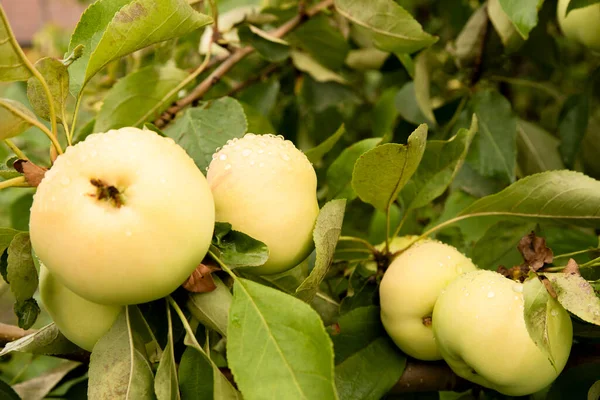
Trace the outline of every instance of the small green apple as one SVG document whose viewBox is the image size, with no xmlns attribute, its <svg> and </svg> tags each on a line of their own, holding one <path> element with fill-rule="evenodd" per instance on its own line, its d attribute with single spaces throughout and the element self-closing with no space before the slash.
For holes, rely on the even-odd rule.
<svg viewBox="0 0 600 400">
<path fill-rule="evenodd" d="M 48 270 L 44 265 L 40 263 L 40 282 L 39 287 L 41 300 L 46 310 L 58 328 L 65 337 L 80 347 L 91 352 L 96 343 L 111 327 L 122 310 L 122 306 L 115 306 L 103 305 L 91 302 L 79 296 L 60 283 Z"/>
<path fill-rule="evenodd" d="M 308 256 L 314 247 L 312 233 L 319 210 L 316 194 L 317 180 L 314 169 L 304 154 L 289 141 L 280 136 L 247 134 L 243 138 L 230 140 L 227 145 L 214 154 L 208 170 L 207 178 L 214 197 L 217 222 L 229 222 L 234 229 L 245 233 L 265 243 L 269 250 L 269 258 L 265 264 L 249 271 L 259 274 L 273 274 L 285 271 L 297 265 Z"/>
<path fill-rule="evenodd" d="M 567 15 L 566 11 L 571 0 L 559 0 L 557 10 L 558 21 L 561 29 L 566 37 L 570 39 L 578 42 L 595 51 L 600 52 L 600 3 L 592 4 L 586 7 L 573 10 Z"/>
<path fill-rule="evenodd" d="M 38 187 L 31 210 L 30 229 L 32 245 L 38 257 L 62 283 L 77 294 L 95 303 L 121 305 L 148 302 L 168 295 L 186 280 L 207 253 L 214 228 L 214 204 L 207 181 L 192 159 L 172 139 L 164 138 L 151 131 L 134 128 L 123 128 L 91 135 L 59 156 Z"/>
<path fill-rule="evenodd" d="M 386 271 L 380 285 L 381 320 L 387 332 L 399 348 L 407 354 L 415 358 L 423 360 L 438 360 L 442 358 L 435 341 L 431 325 L 432 312 L 439 294 L 452 280 L 463 273 L 475 270 L 476 266 L 465 256 L 452 246 L 434 240 L 426 240 L 417 243 L 402 253 L 393 260 Z M 404 247 L 414 239 L 410 238 L 395 243 Z"/>
<path fill-rule="evenodd" d="M 551 383 L 563 369 L 567 361 L 572 343 L 572 322 L 566 310 L 556 301 L 551 301 L 548 323 L 548 340 L 557 367 L 556 371 L 545 354 L 534 343 L 527 330 L 524 318 L 524 306 L 523 285 L 492 271 L 481 270 L 462 275 L 452 282 L 439 297 L 433 313 L 433 330 L 442 356 L 456 374 L 475 383 L 495 390 L 506 395 L 515 396 L 527 395 L 539 391 Z"/>
</svg>

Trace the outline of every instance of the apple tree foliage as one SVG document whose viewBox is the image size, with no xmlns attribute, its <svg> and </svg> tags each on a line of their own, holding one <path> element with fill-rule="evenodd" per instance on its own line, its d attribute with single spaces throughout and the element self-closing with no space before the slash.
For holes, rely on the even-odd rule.
<svg viewBox="0 0 600 400">
<path fill-rule="evenodd" d="M 526 273 L 544 281 L 547 292 L 527 296 L 524 317 L 531 336 L 544 352 L 547 300 L 553 296 L 573 315 L 575 350 L 596 355 L 585 362 L 574 362 L 539 398 L 597 398 L 600 394 L 600 245 L 600 79 L 600 56 L 562 36 L 556 21 L 556 1 L 466 0 L 221 0 L 215 1 L 181 0 L 98 0 L 89 6 L 72 33 L 47 26 L 24 51 L 16 41 L 3 10 L 0 25 L 0 247 L 0 272 L 3 278 L 2 305 L 13 306 L 14 315 L 2 314 L 4 320 L 34 332 L 6 344 L 0 355 L 0 398 L 5 399 L 78 398 L 105 399 L 391 399 L 414 398 L 404 392 L 428 390 L 427 398 L 501 398 L 495 392 L 423 381 L 440 366 L 411 361 L 391 343 L 379 321 L 377 286 L 390 255 L 373 247 L 397 235 L 426 235 L 456 246 L 482 269 L 510 268 L 524 263 L 517 244 L 531 232 L 544 239 L 554 258 L 539 260 L 525 258 Z M 97 343 L 91 356 L 66 340 L 38 304 L 38 260 L 32 252 L 27 230 L 34 189 L 55 157 L 90 134 L 126 126 L 143 127 L 174 139 L 204 172 L 217 148 L 248 132 L 281 134 L 304 151 L 318 173 L 320 212 L 313 234 L 316 251 L 297 267 L 276 276 L 254 276 L 248 269 L 266 262 L 267 246 L 224 223 L 217 223 L 204 271 L 164 300 L 126 307 L 108 333 Z M 600 3 L 596 0 L 572 0 L 568 11 Z M 411 368 L 422 368 L 423 375 L 411 379 Z M 468 390 L 460 396 L 448 390 Z"/>
</svg>

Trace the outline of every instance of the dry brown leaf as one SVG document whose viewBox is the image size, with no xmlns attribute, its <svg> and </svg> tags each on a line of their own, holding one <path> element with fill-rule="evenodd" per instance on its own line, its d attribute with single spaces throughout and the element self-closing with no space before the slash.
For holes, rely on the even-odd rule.
<svg viewBox="0 0 600 400">
<path fill-rule="evenodd" d="M 553 259 L 553 251 L 547 247 L 545 239 L 536 236 L 535 232 L 532 232 L 528 235 L 523 237 L 519 242 L 518 249 L 521 253 L 527 266 L 531 267 L 532 270 L 537 271 L 543 267 L 546 264 L 552 263 Z"/>
<path fill-rule="evenodd" d="M 192 273 L 188 279 L 183 285 L 184 288 L 189 291 L 195 293 L 203 293 L 210 292 L 216 289 L 216 285 L 210 273 L 221 269 L 215 266 L 211 266 L 204 264 L 200 264 Z"/>
<path fill-rule="evenodd" d="M 19 159 L 13 163 L 13 167 L 19 172 L 23 174 L 28 184 L 34 187 L 38 187 L 42 180 L 47 170 L 48 169 L 39 166 L 28 160 Z"/>
</svg>

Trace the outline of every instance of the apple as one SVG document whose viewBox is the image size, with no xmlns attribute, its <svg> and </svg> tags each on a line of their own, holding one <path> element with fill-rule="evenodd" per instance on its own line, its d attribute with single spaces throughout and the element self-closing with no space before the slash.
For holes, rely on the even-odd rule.
<svg viewBox="0 0 600 400">
<path fill-rule="evenodd" d="M 57 279 L 78 295 L 96 303 L 118 305 L 143 303 L 163 297 L 172 292 L 186 280 L 207 253 L 214 228 L 214 203 L 206 179 L 186 152 L 171 139 L 162 137 L 151 131 L 128 127 L 91 135 L 59 156 L 53 166 L 45 175 L 36 192 L 31 210 L 30 231 L 32 246 L 36 254 Z"/>
<path fill-rule="evenodd" d="M 462 275 L 452 282 L 439 297 L 433 313 L 433 330 L 442 356 L 456 374 L 482 386 L 490 388 L 509 396 L 519 396 L 534 393 L 549 385 L 558 375 L 564 367 L 568 358 L 572 342 L 572 322 L 566 310 L 556 301 L 551 300 L 548 324 L 548 338 L 556 366 L 556 371 L 548 359 L 532 340 L 525 325 L 524 308 L 523 285 L 492 271 L 481 270 Z"/>
<path fill-rule="evenodd" d="M 97 341 L 109 330 L 116 320 L 123 307 L 121 306 L 103 305 L 91 302 L 74 293 L 57 280 L 44 265 L 40 263 L 40 280 L 39 287 L 41 300 L 46 310 L 58 328 L 65 337 L 80 347 L 91 352 Z"/>
<path fill-rule="evenodd" d="M 573 10 L 567 15 L 566 13 L 568 5 L 571 0 L 559 0 L 557 10 L 558 21 L 561 29 L 566 37 L 570 39 L 578 42 L 595 51 L 600 52 L 600 3 L 592 4 L 586 7 Z"/>
<path fill-rule="evenodd" d="M 439 294 L 452 280 L 463 273 L 475 270 L 476 266 L 465 256 L 452 246 L 433 240 L 426 240 L 417 243 L 406 250 L 394 259 L 390 264 L 383 277 L 379 288 L 381 311 L 381 320 L 387 333 L 401 350 L 412 357 L 422 360 L 440 360 L 442 356 L 435 341 L 431 326 L 433 309 Z"/>
<path fill-rule="evenodd" d="M 207 173 L 207 178 L 214 197 L 217 221 L 230 223 L 233 229 L 247 234 L 265 243 L 269 250 L 269 258 L 264 265 L 248 270 L 258 274 L 273 274 L 285 271 L 297 265 L 308 256 L 314 247 L 312 233 L 319 210 L 316 194 L 317 180 L 314 169 L 306 156 L 289 141 L 280 136 L 247 134 L 243 138 L 230 140 L 228 144 L 214 154 Z"/>
</svg>

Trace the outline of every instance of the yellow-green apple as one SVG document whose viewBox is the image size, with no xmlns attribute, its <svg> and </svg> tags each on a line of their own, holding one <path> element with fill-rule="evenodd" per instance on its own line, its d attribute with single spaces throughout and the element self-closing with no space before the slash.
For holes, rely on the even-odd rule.
<svg viewBox="0 0 600 400">
<path fill-rule="evenodd" d="M 592 4 L 588 6 L 570 11 L 567 16 L 566 11 L 571 0 L 559 0 L 557 10 L 558 21 L 561 29 L 565 36 L 570 39 L 578 42 L 593 50 L 600 52 L 600 3 Z"/>
<path fill-rule="evenodd" d="M 123 307 L 110 305 L 103 305 L 91 302 L 74 293 L 57 280 L 44 265 L 40 263 L 40 282 L 39 287 L 41 300 L 46 310 L 60 331 L 69 340 L 85 350 L 92 351 L 95 344 L 111 327 L 117 318 Z"/>
<path fill-rule="evenodd" d="M 58 280 L 78 295 L 96 303 L 121 305 L 147 302 L 168 295 L 186 280 L 207 253 L 214 227 L 214 203 L 205 177 L 185 151 L 171 139 L 162 137 L 151 131 L 134 128 L 122 128 L 104 133 L 92 134 L 86 140 L 68 148 L 64 155 L 59 156 L 38 187 L 31 210 L 30 231 L 33 248 L 40 259 Z"/>
<path fill-rule="evenodd" d="M 480 270 L 462 275 L 452 282 L 439 297 L 433 313 L 433 330 L 442 356 L 456 374 L 471 381 L 510 396 L 519 396 L 534 393 L 549 385 L 558 375 L 564 367 L 568 358 L 572 342 L 572 324 L 569 315 L 557 301 L 550 300 L 548 316 L 548 340 L 555 363 L 556 370 L 552 365 L 547 356 L 532 340 L 525 325 L 524 310 L 523 284 L 511 280 L 495 272 Z"/>
<path fill-rule="evenodd" d="M 442 358 L 435 340 L 431 326 L 433 309 L 439 294 L 451 281 L 461 274 L 477 269 L 473 262 L 452 246 L 434 240 L 425 240 L 410 247 L 393 260 L 386 271 L 380 285 L 381 320 L 388 334 L 401 350 L 412 357 L 423 360 L 438 360 Z"/>
<path fill-rule="evenodd" d="M 319 210 L 316 194 L 317 179 L 314 169 L 306 156 L 289 141 L 280 136 L 247 134 L 243 138 L 230 140 L 227 145 L 214 154 L 207 173 L 207 178 L 214 197 L 217 222 L 229 222 L 234 229 L 245 233 L 265 243 L 269 250 L 269 258 L 265 264 L 249 271 L 259 274 L 273 274 L 285 271 L 297 265 L 310 254 L 313 248 L 312 233 Z"/>
</svg>

